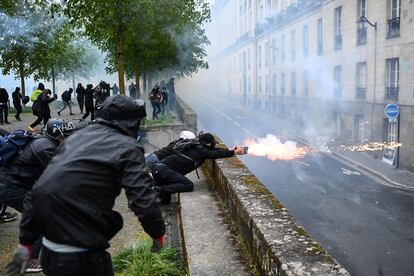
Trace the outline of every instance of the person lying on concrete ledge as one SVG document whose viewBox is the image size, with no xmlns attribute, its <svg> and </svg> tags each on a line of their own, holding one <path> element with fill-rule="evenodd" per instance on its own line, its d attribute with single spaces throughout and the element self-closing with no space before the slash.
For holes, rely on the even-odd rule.
<svg viewBox="0 0 414 276">
<path fill-rule="evenodd" d="M 216 148 L 217 143 L 213 135 L 209 133 L 203 133 L 194 139 L 187 139 L 176 143 L 174 147 L 175 153 L 166 157 L 161 161 L 157 162 L 152 166 L 151 171 L 156 184 L 155 189 L 158 192 L 161 199 L 161 203 L 168 204 L 171 200 L 171 194 L 182 192 L 190 192 L 194 190 L 194 185 L 192 181 L 185 177 L 185 175 L 195 170 L 204 163 L 205 159 L 215 159 L 231 157 L 235 155 L 242 155 L 246 153 L 242 146 L 234 146 L 232 149 Z"/>
</svg>

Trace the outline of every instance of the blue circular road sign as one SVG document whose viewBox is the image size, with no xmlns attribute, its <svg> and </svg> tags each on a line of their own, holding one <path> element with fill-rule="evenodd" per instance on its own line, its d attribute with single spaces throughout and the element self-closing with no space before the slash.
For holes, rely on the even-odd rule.
<svg viewBox="0 0 414 276">
<path fill-rule="evenodd" d="M 389 119 L 393 119 L 397 118 L 400 112 L 399 107 L 397 104 L 388 104 L 385 108 L 385 114 Z"/>
</svg>

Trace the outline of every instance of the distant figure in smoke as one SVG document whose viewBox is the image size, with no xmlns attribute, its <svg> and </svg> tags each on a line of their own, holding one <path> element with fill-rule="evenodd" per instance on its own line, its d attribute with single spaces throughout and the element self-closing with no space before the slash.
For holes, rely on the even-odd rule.
<svg viewBox="0 0 414 276">
<path fill-rule="evenodd" d="M 168 89 L 167 91 L 166 87 L 162 87 L 161 92 L 162 99 L 160 104 L 161 106 L 161 110 L 163 117 L 165 114 L 166 108 L 168 112 Z"/>
<path fill-rule="evenodd" d="M 16 87 L 15 91 L 12 94 L 13 103 L 15 110 L 16 108 L 16 113 L 15 117 L 17 121 L 21 121 L 20 115 L 22 112 L 22 98 L 23 98 L 19 87 Z"/>
<path fill-rule="evenodd" d="M 77 95 L 77 99 L 79 106 L 81 114 L 83 114 L 84 103 L 85 95 L 85 88 L 81 85 L 83 84 L 79 83 L 78 84 L 76 91 L 75 91 Z"/>
<path fill-rule="evenodd" d="M 61 95 L 63 103 L 63 108 L 56 113 L 60 116 L 61 115 L 60 113 L 68 107 L 69 107 L 70 113 L 70 115 L 74 115 L 74 113 L 72 113 L 71 102 L 71 96 L 73 92 L 73 89 L 71 88 L 68 89 L 70 90 L 67 90 Z"/>
<path fill-rule="evenodd" d="M 175 104 L 175 95 L 176 97 L 175 90 L 175 80 L 173 77 L 167 82 L 166 87 L 169 92 L 169 101 L 170 109 L 173 109 Z"/>
<path fill-rule="evenodd" d="M 0 124 L 3 125 L 4 123 L 9 124 L 8 119 L 9 100 L 9 96 L 7 91 L 3 88 L 0 88 Z M 3 112 L 4 114 L 4 119 L 3 116 Z"/>
<path fill-rule="evenodd" d="M 34 115 L 38 117 L 35 122 L 28 126 L 27 128 L 29 131 L 36 132 L 36 126 L 42 122 L 42 120 L 45 126 L 51 116 L 50 115 L 50 111 L 49 104 L 58 98 L 56 94 L 54 97 L 51 97 L 51 90 L 46 90 L 43 84 L 39 82 L 38 89 L 32 92 L 31 97 L 31 101 L 33 102 L 32 109 Z"/>
<path fill-rule="evenodd" d="M 85 92 L 85 113 L 82 118 L 84 121 L 91 113 L 91 120 L 94 120 L 94 91 L 93 86 L 92 84 L 88 84 L 86 89 Z"/>
<path fill-rule="evenodd" d="M 94 90 L 95 106 L 95 111 L 98 110 L 101 105 L 105 102 L 106 98 L 110 96 L 110 85 L 105 82 L 106 81 L 101 81 L 97 87 L 96 86 Z"/>
<path fill-rule="evenodd" d="M 158 119 L 158 115 L 161 111 L 160 103 L 162 99 L 161 91 L 157 85 L 156 84 L 149 94 L 148 98 L 150 101 L 153 109 L 152 118 L 153 120 Z"/>
<path fill-rule="evenodd" d="M 131 83 L 130 87 L 129 85 L 129 90 L 130 96 L 131 98 L 136 99 L 136 85 L 133 83 Z"/>
<path fill-rule="evenodd" d="M 111 88 L 113 92 L 113 96 L 117 95 L 119 93 L 119 89 L 117 85 L 115 84 L 117 83 L 115 83 L 112 88 Z"/>
</svg>

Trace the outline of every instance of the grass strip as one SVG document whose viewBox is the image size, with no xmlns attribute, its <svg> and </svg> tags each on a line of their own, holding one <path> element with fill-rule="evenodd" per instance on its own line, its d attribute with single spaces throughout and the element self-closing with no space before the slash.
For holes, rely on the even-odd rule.
<svg viewBox="0 0 414 276">
<path fill-rule="evenodd" d="M 116 255 L 113 259 L 113 263 L 115 274 L 117 276 L 176 276 L 187 275 L 187 273 L 182 262 L 177 257 L 176 251 L 170 247 L 163 248 L 160 253 L 151 253 L 150 250 L 152 242 L 148 240 L 142 240 L 132 247 L 127 248 Z"/>
</svg>

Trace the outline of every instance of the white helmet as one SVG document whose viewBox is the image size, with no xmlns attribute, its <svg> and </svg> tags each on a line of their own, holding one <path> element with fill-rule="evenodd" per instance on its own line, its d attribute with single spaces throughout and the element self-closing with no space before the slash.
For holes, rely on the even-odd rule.
<svg viewBox="0 0 414 276">
<path fill-rule="evenodd" d="M 195 138 L 195 134 L 193 132 L 189 131 L 183 131 L 181 132 L 179 137 L 183 139 L 193 139 Z"/>
</svg>

